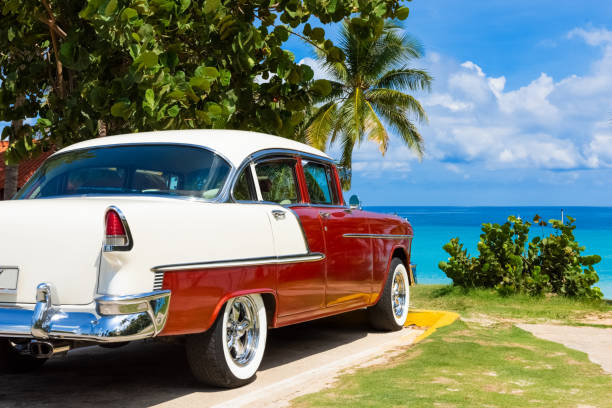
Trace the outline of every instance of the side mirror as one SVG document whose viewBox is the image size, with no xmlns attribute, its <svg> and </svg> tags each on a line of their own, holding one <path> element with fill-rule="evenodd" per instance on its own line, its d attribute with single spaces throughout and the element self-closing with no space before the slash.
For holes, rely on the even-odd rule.
<svg viewBox="0 0 612 408">
<path fill-rule="evenodd" d="M 361 203 L 357 195 L 352 195 L 349 199 L 349 207 L 352 209 L 361 209 Z"/>
</svg>

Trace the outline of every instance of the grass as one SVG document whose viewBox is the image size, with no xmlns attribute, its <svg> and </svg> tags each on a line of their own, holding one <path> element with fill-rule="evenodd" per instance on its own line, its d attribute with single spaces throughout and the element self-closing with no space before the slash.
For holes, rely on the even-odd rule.
<svg viewBox="0 0 612 408">
<path fill-rule="evenodd" d="M 477 289 L 464 290 L 457 287 L 441 285 L 419 285 L 411 289 L 411 307 L 425 309 L 439 309 L 457 312 L 464 318 L 480 318 L 483 314 L 493 319 L 504 320 L 517 320 L 536 323 L 549 322 L 577 325 L 608 326 L 608 321 L 612 321 L 612 305 L 604 301 L 580 301 L 558 296 L 536 298 L 524 295 L 500 296 L 495 290 Z"/>
<path fill-rule="evenodd" d="M 296 407 L 318 407 L 341 406 L 376 407 L 406 406 L 413 407 L 469 407 L 473 406 L 508 407 L 554 406 L 558 408 L 584 406 L 604 407 L 610 404 L 609 392 L 612 388 L 612 376 L 603 374 L 600 367 L 590 362 L 585 354 L 565 348 L 561 345 L 538 339 L 526 332 L 507 324 L 487 328 L 460 321 L 452 325 L 438 330 L 435 334 L 393 361 L 385 367 L 362 369 L 350 375 L 344 375 L 334 387 L 318 393 L 304 396 L 293 402 Z"/>
<path fill-rule="evenodd" d="M 301 397 L 291 403 L 297 407 L 389 407 L 398 406 L 421 407 L 469 407 L 473 406 L 502 407 L 604 407 L 610 406 L 610 391 L 612 387 L 612 376 L 605 374 L 599 366 L 589 361 L 587 355 L 555 343 L 542 340 L 514 326 L 514 321 L 535 321 L 550 320 L 578 325 L 586 316 L 607 314 L 612 311 L 612 306 L 604 303 L 579 302 L 557 297 L 535 299 L 521 296 L 501 297 L 494 292 L 481 290 L 465 292 L 449 287 L 428 285 L 414 288 L 411 294 L 413 305 L 418 308 L 452 310 L 469 319 L 440 329 L 428 338 L 381 366 L 364 368 L 342 376 L 332 388 Z"/>
</svg>

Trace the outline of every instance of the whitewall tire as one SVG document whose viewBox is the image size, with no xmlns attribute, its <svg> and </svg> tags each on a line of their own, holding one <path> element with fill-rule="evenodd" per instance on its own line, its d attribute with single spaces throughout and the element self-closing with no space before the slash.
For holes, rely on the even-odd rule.
<svg viewBox="0 0 612 408">
<path fill-rule="evenodd" d="M 369 319 L 372 326 L 378 330 L 393 331 L 400 330 L 404 325 L 407 319 L 409 306 L 410 294 L 410 283 L 406 268 L 401 259 L 393 257 L 390 267 L 386 283 L 382 293 L 376 305 L 368 309 Z"/>
<path fill-rule="evenodd" d="M 188 361 L 194 375 L 199 381 L 209 385 L 231 388 L 242 386 L 253 381 L 263 358 L 267 336 L 267 316 L 265 306 L 261 295 L 257 294 L 234 297 L 228 301 L 223 308 L 213 326 L 205 333 L 189 336 L 186 343 Z"/>
</svg>

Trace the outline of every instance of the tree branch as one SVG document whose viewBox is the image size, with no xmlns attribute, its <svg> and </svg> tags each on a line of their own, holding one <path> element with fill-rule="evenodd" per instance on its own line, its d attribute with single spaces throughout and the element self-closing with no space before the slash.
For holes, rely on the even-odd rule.
<svg viewBox="0 0 612 408">
<path fill-rule="evenodd" d="M 66 33 L 58 26 L 50 20 L 45 18 L 44 16 L 38 16 L 38 20 L 46 25 L 51 29 L 53 30 L 59 35 L 63 38 L 67 38 L 67 33 Z"/>
<path fill-rule="evenodd" d="M 59 57 L 59 49 L 57 37 L 55 28 L 59 29 L 56 24 L 55 17 L 47 0 L 42 0 L 42 2 L 49 15 L 49 29 L 56 62 L 57 80 L 57 88 L 60 99 L 63 99 L 65 94 L 64 92 L 63 67 L 61 61 Z"/>
</svg>

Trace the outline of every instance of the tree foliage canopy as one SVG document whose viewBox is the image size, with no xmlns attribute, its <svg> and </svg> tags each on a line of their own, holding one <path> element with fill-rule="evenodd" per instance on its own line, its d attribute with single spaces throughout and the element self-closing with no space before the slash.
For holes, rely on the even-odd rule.
<svg viewBox="0 0 612 408">
<path fill-rule="evenodd" d="M 344 61 L 344 53 L 327 38 L 323 28 L 311 26 L 309 22 L 326 24 L 348 19 L 362 38 L 372 37 L 387 18 L 407 18 L 408 9 L 395 0 L 90 0 L 4 0 L 0 8 L 0 120 L 7 121 L 36 117 L 38 123 L 24 126 L 17 135 L 10 126 L 4 129 L 2 138 L 12 140 L 8 161 L 15 162 L 50 144 L 59 146 L 97 136 L 99 121 L 107 125 L 110 133 L 189 128 L 230 128 L 256 130 L 284 136 L 293 136 L 294 129 L 303 119 L 306 108 L 315 98 L 324 96 L 332 90 L 326 80 L 314 80 L 310 66 L 297 64 L 292 53 L 282 46 L 293 34 L 314 45 L 332 61 Z M 27 97 L 23 106 L 14 106 L 19 95 Z M 40 143 L 32 143 L 35 133 L 40 139 Z"/>
</svg>

